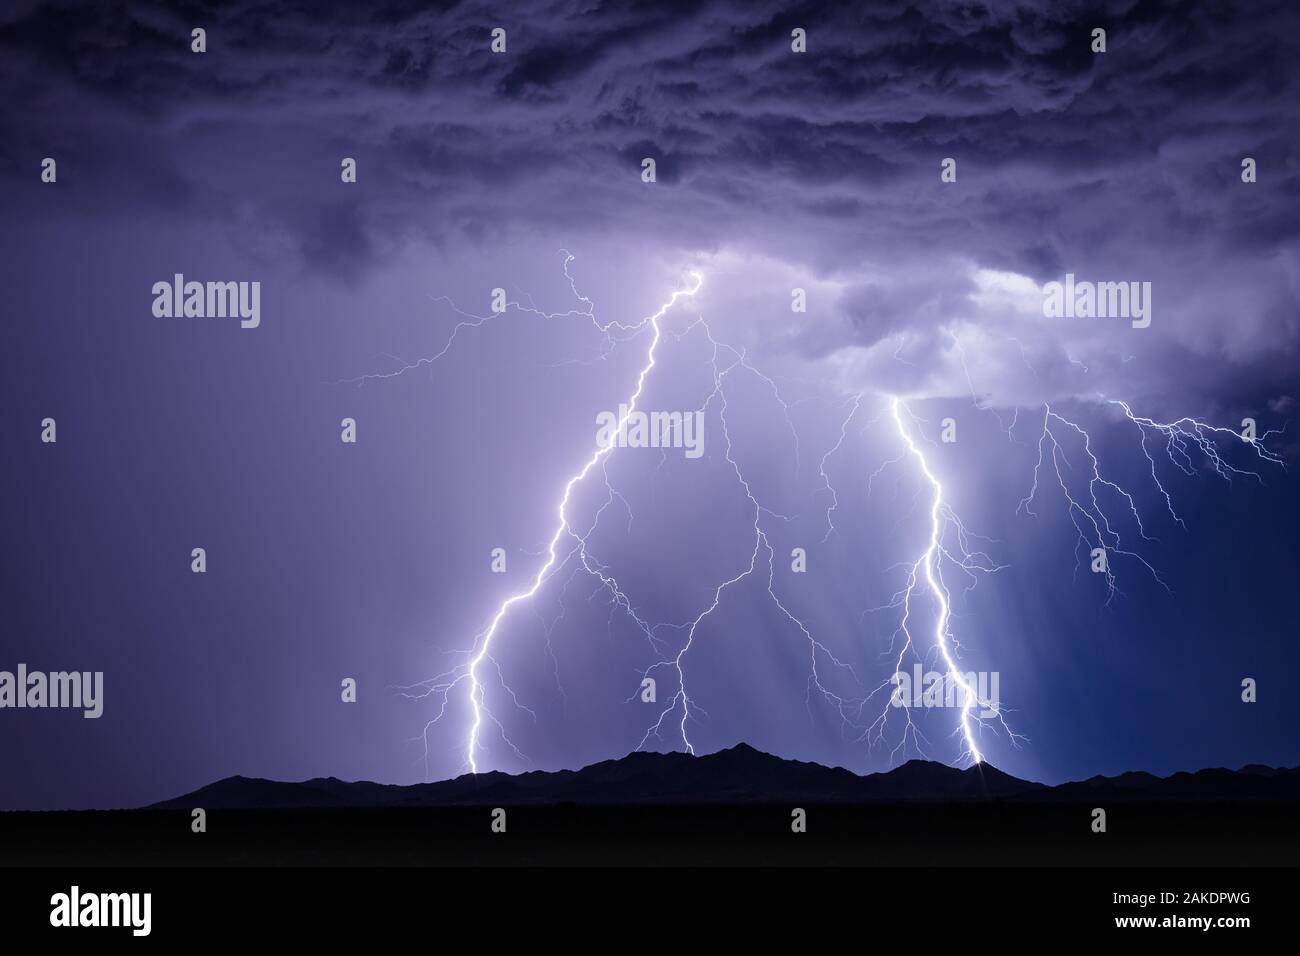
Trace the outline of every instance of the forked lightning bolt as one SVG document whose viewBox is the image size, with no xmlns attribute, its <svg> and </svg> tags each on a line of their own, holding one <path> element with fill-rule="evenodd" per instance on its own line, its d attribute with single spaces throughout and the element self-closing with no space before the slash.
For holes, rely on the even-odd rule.
<svg viewBox="0 0 1300 956">
<path fill-rule="evenodd" d="M 656 351 L 663 335 L 658 321 L 682 298 L 692 296 L 700 289 L 704 278 L 700 273 L 692 273 L 693 284 L 689 288 L 676 291 L 659 309 L 640 324 L 648 324 L 652 332 L 645 363 L 637 375 L 635 388 L 625 403 L 612 440 L 598 447 L 580 470 L 571 477 L 564 486 L 558 507 L 556 528 L 548 544 L 546 559 L 536 572 L 529 587 L 503 601 L 478 641 L 478 646 L 462 676 L 457 677 L 448 689 L 463 681 L 468 684 L 468 697 L 472 710 L 472 719 L 466 743 L 466 762 L 473 774 L 478 772 L 477 754 L 481 729 L 485 717 L 496 722 L 486 707 L 479 671 L 490 658 L 492 642 L 502 621 L 513 606 L 534 596 L 560 563 L 560 542 L 571 533 L 568 514 L 569 502 L 574 489 L 616 447 L 617 439 L 624 434 L 629 417 L 637 408 L 647 377 L 656 364 Z"/>
<path fill-rule="evenodd" d="M 996 702 L 982 698 L 976 683 L 961 671 L 956 658 L 957 643 L 952 633 L 952 599 L 944 574 L 945 564 L 967 576 L 1003 570 L 982 551 L 971 546 L 973 537 L 947 502 L 942 485 L 912 434 L 918 423 L 902 398 L 890 399 L 890 412 L 907 457 L 913 458 L 930 492 L 929 534 L 922 552 L 907 568 L 905 584 L 888 607 L 902 610 L 894 641 L 902 640 L 892 676 L 877 691 L 898 686 L 907 653 L 923 657 L 933 653 L 943 662 L 945 680 L 960 692 L 958 727 L 965 749 L 958 758 L 981 764 L 983 757 L 975 735 L 976 726 L 984 724 L 979 712 L 992 711 L 1014 746 L 1022 738 L 1012 732 Z M 920 732 L 913 722 L 906 698 L 895 690 L 873 726 L 877 740 L 882 742 L 891 707 L 903 709 L 906 725 L 895 753 L 901 748 L 905 754 L 909 739 L 921 754 Z M 913 603 L 919 589 L 928 592 L 935 610 L 931 644 L 918 651 L 912 629 Z M 893 459 L 875 473 L 896 462 L 900 459 Z"/>
<path fill-rule="evenodd" d="M 799 439 L 790 416 L 790 409 L 775 382 L 752 365 L 743 351 L 716 340 L 702 315 L 680 332 L 665 332 L 658 322 L 680 298 L 695 295 L 704 280 L 693 273 L 694 286 L 674 294 L 655 314 L 635 324 L 617 327 L 622 334 L 650 328 L 652 339 L 634 389 L 610 443 L 599 448 L 565 486 L 557 510 L 557 525 L 545 553 L 545 559 L 526 589 L 504 600 L 485 629 L 476 639 L 468 661 L 426 681 L 398 690 L 417 698 L 435 697 L 441 702 L 437 713 L 425 728 L 425 762 L 429 729 L 445 716 L 452 691 L 465 684 L 473 718 L 465 748 L 465 765 L 472 772 L 478 772 L 481 736 L 485 721 L 494 724 L 504 742 L 522 757 L 487 704 L 484 677 L 494 672 L 510 702 L 531 715 L 505 684 L 492 653 L 494 638 L 512 606 L 534 598 L 546 583 L 572 561 L 573 570 L 561 593 L 561 614 L 546 627 L 547 653 L 555 666 L 550 633 L 563 614 L 563 594 L 581 570 L 600 582 L 595 593 L 607 592 L 612 615 L 621 610 L 645 638 L 660 659 L 644 671 L 643 677 L 666 669 L 675 675 L 676 687 L 668 705 L 643 736 L 639 748 L 644 748 L 653 739 L 663 740 L 663 729 L 678 709 L 681 716 L 672 722 L 682 748 L 694 754 L 688 726 L 693 717 L 707 714 L 690 695 L 684 659 L 696 641 L 698 629 L 717 608 L 727 590 L 760 570 L 760 560 L 767 563 L 767 594 L 780 614 L 805 641 L 809 654 L 808 705 L 814 692 L 838 710 L 844 724 L 851 724 L 863 701 L 843 698 L 822 683 L 821 668 L 841 669 L 856 683 L 851 667 L 837 658 L 782 601 L 775 591 L 775 551 L 763 526 L 764 519 L 787 520 L 791 518 L 760 504 L 734 454 L 728 421 L 727 380 L 739 371 L 754 377 L 774 396 L 793 439 L 797 474 Z M 638 404 L 647 377 L 656 365 L 658 348 L 665 333 L 680 340 L 699 329 L 710 346 L 713 387 L 699 410 L 706 414 L 716 406 L 725 444 L 725 460 L 753 513 L 751 544 L 735 573 L 714 588 L 711 599 L 695 618 L 677 623 L 653 623 L 643 618 L 616 578 L 589 551 L 588 542 L 604 514 L 617 501 L 626 509 L 627 501 L 611 486 L 606 460 Z M 568 509 L 573 490 L 598 467 L 606 489 L 606 497 L 585 528 L 574 528 Z M 587 307 L 574 312 L 553 314 L 529 310 L 541 316 L 578 315 L 589 317 L 607 336 L 611 327 L 596 322 L 590 301 L 579 294 L 567 267 L 572 257 L 565 259 L 565 273 L 575 294 Z M 665 654 L 664 630 L 686 635 L 675 653 Z M 452 332 L 484 323 L 487 317 L 466 316 Z M 387 377 L 417 368 L 431 360 L 422 360 L 380 377 Z M 434 359 L 446 353 L 449 341 Z M 564 695 L 556 674 L 557 689 Z"/>
<path fill-rule="evenodd" d="M 1081 564 L 1083 552 L 1095 550 L 1129 559 L 1142 567 L 1165 591 L 1172 591 L 1154 567 L 1121 535 L 1121 520 L 1129 520 L 1141 540 L 1152 541 L 1133 494 L 1105 474 L 1093 444 L 1092 437 L 1084 427 L 1044 404 L 1031 487 L 1016 510 L 1034 516 L 1033 504 L 1038 495 L 1042 472 L 1050 470 L 1066 502 L 1067 512 L 1077 532 L 1076 556 Z M 1174 523 L 1185 529 L 1186 525 L 1174 506 L 1173 498 L 1159 474 L 1152 447 L 1185 476 L 1195 476 L 1198 459 L 1229 484 L 1236 477 L 1248 477 L 1263 481 L 1259 472 L 1233 465 L 1220 451 L 1219 441 L 1247 445 L 1259 461 L 1286 467 L 1282 458 L 1263 443 L 1282 430 L 1271 430 L 1255 438 L 1187 416 L 1166 423 L 1135 414 L 1127 402 L 1110 399 L 1106 403 L 1121 410 L 1138 431 L 1138 444 L 1148 464 L 1152 483 Z M 1083 492 L 1072 492 L 1070 478 L 1073 468 L 1062 442 L 1069 437 L 1076 443 L 1086 484 Z M 1103 567 L 1107 605 L 1122 594 L 1109 556 Z"/>
<path fill-rule="evenodd" d="M 820 661 L 847 673 L 855 683 L 857 679 L 850 666 L 837 658 L 782 601 L 775 591 L 775 550 L 763 525 L 763 517 L 788 521 L 790 516 L 779 513 L 760 503 L 736 458 L 729 426 L 726 381 L 738 368 L 756 376 L 767 385 L 786 412 L 785 418 L 793 435 L 794 430 L 788 414 L 789 408 L 773 381 L 750 365 L 743 352 L 717 341 L 702 318 L 698 324 L 703 328 L 712 349 L 710 363 L 713 374 L 713 388 L 701 408 L 707 412 L 716 400 L 724 442 L 724 457 L 752 512 L 752 545 L 737 572 L 716 586 L 706 607 L 685 625 L 686 637 L 678 653 L 650 665 L 642 676 L 647 677 L 664 668 L 675 676 L 677 689 L 654 723 L 646 731 L 638 747 L 643 750 L 652 738 L 661 739 L 664 726 L 680 710 L 680 718 L 676 719 L 677 735 L 687 753 L 695 753 L 688 726 L 695 712 L 704 713 L 688 692 L 685 660 L 695 643 L 699 629 L 720 605 L 726 592 L 760 570 L 760 562 L 765 558 L 767 566 L 766 594 L 780 614 L 802 637 L 808 647 L 809 661 L 806 701 L 810 705 L 814 690 L 828 703 L 837 709 L 843 722 L 851 723 L 851 715 L 861 702 L 841 697 L 821 682 Z M 725 368 L 719 368 L 719 357 L 722 352 L 730 353 L 731 361 Z"/>
</svg>

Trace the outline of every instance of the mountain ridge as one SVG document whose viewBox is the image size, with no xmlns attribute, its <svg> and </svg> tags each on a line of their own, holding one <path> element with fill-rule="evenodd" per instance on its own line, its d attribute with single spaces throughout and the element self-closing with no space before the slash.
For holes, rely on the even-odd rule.
<svg viewBox="0 0 1300 956">
<path fill-rule="evenodd" d="M 951 802 L 999 800 L 1203 800 L 1300 799 L 1300 769 L 1248 765 L 1236 771 L 1216 767 L 1162 777 L 1138 770 L 1111 777 L 1099 776 L 1052 786 L 1016 778 L 986 763 L 962 769 L 916 758 L 886 772 L 859 775 L 846 768 L 781 758 L 742 743 L 707 755 L 637 752 L 574 770 L 472 773 L 439 782 L 403 785 L 320 777 L 294 783 L 234 775 L 145 808 L 270 809 L 444 807 L 462 806 L 587 804 L 592 805 L 816 803 Z"/>
</svg>

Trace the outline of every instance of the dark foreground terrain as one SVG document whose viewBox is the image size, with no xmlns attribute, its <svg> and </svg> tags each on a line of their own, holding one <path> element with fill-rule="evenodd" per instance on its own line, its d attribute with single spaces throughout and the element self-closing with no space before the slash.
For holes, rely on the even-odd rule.
<svg viewBox="0 0 1300 956">
<path fill-rule="evenodd" d="M 645 865 L 650 864 L 944 866 L 1055 865 L 1267 866 L 1300 864 L 1300 803 L 1115 803 L 1108 805 L 1108 833 L 1091 833 L 1091 805 L 993 802 L 809 806 L 807 833 L 791 833 L 789 806 L 568 806 L 507 808 L 507 833 L 491 833 L 490 808 L 247 810 L 209 810 L 207 833 L 191 833 L 189 812 L 179 810 L 0 814 L 0 865 L 116 866 L 311 865 Z"/>
<path fill-rule="evenodd" d="M 1300 771 L 1260 767 L 1183 773 L 1164 778 L 1134 773 L 1049 787 L 1008 776 L 987 765 L 964 770 L 916 760 L 885 774 L 859 776 L 841 768 L 783 760 L 742 745 L 701 758 L 677 754 L 635 754 L 572 771 L 511 776 L 494 772 L 410 788 L 324 778 L 294 784 L 235 776 L 142 810 L 0 813 L 0 866 L 483 865 L 646 864 L 942 866 L 1292 866 L 1300 864 Z M 806 810 L 807 832 L 792 833 L 792 810 Z M 205 810 L 207 832 L 191 832 L 192 809 Z M 1092 832 L 1093 809 L 1106 810 L 1106 833 Z M 505 810 L 505 832 L 493 832 L 493 809 Z"/>
</svg>

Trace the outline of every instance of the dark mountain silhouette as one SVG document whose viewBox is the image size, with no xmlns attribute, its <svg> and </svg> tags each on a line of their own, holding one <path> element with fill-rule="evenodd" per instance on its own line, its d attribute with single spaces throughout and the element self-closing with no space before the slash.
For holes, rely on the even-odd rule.
<svg viewBox="0 0 1300 956">
<path fill-rule="evenodd" d="M 634 753 L 572 771 L 470 774 L 437 783 L 403 786 L 320 778 L 296 783 L 232 776 L 182 796 L 155 804 L 154 808 L 263 809 L 290 808 L 373 808 L 583 804 L 587 805 L 732 804 L 789 803 L 840 804 L 864 802 L 981 801 L 993 799 L 1045 801 L 1138 800 L 1236 800 L 1300 798 L 1300 768 L 1278 769 L 1254 765 L 1236 771 L 1212 769 L 1160 778 L 1140 771 L 1053 786 L 1013 778 L 986 763 L 963 770 L 930 761 L 912 760 L 889 772 L 860 776 L 846 769 L 776 757 L 743 744 L 708 755 Z"/>
<path fill-rule="evenodd" d="M 1116 799 L 1167 800 L 1207 800 L 1300 799 L 1300 768 L 1273 768 L 1257 765 L 1249 765 L 1236 771 L 1221 768 L 1205 769 L 1193 773 L 1179 772 L 1163 779 L 1143 772 L 1130 772 L 1111 778 L 1096 776 L 1084 781 L 1067 783 L 1050 789 L 1052 796 L 1061 799 L 1090 799 L 1097 797 Z"/>
</svg>

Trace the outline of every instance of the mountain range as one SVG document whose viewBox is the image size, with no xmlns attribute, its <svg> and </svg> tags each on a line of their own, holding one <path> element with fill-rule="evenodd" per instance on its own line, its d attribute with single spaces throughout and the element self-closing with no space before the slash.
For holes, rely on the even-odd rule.
<svg viewBox="0 0 1300 956">
<path fill-rule="evenodd" d="M 235 775 L 152 806 L 156 809 L 202 807 L 209 809 L 343 808 L 411 808 L 499 805 L 657 805 L 793 803 L 824 804 L 990 801 L 1091 801 L 1300 800 L 1300 768 L 1273 768 L 1253 764 L 1237 770 L 1209 769 L 1160 777 L 1141 771 L 1050 786 L 1015 778 L 985 763 L 962 769 L 926 760 L 911 760 L 888 772 L 860 776 L 844 768 L 779 758 L 743 743 L 708 755 L 639 752 L 573 770 L 469 774 L 436 783 L 401 785 L 343 781 L 332 777 L 290 783 Z"/>
</svg>

